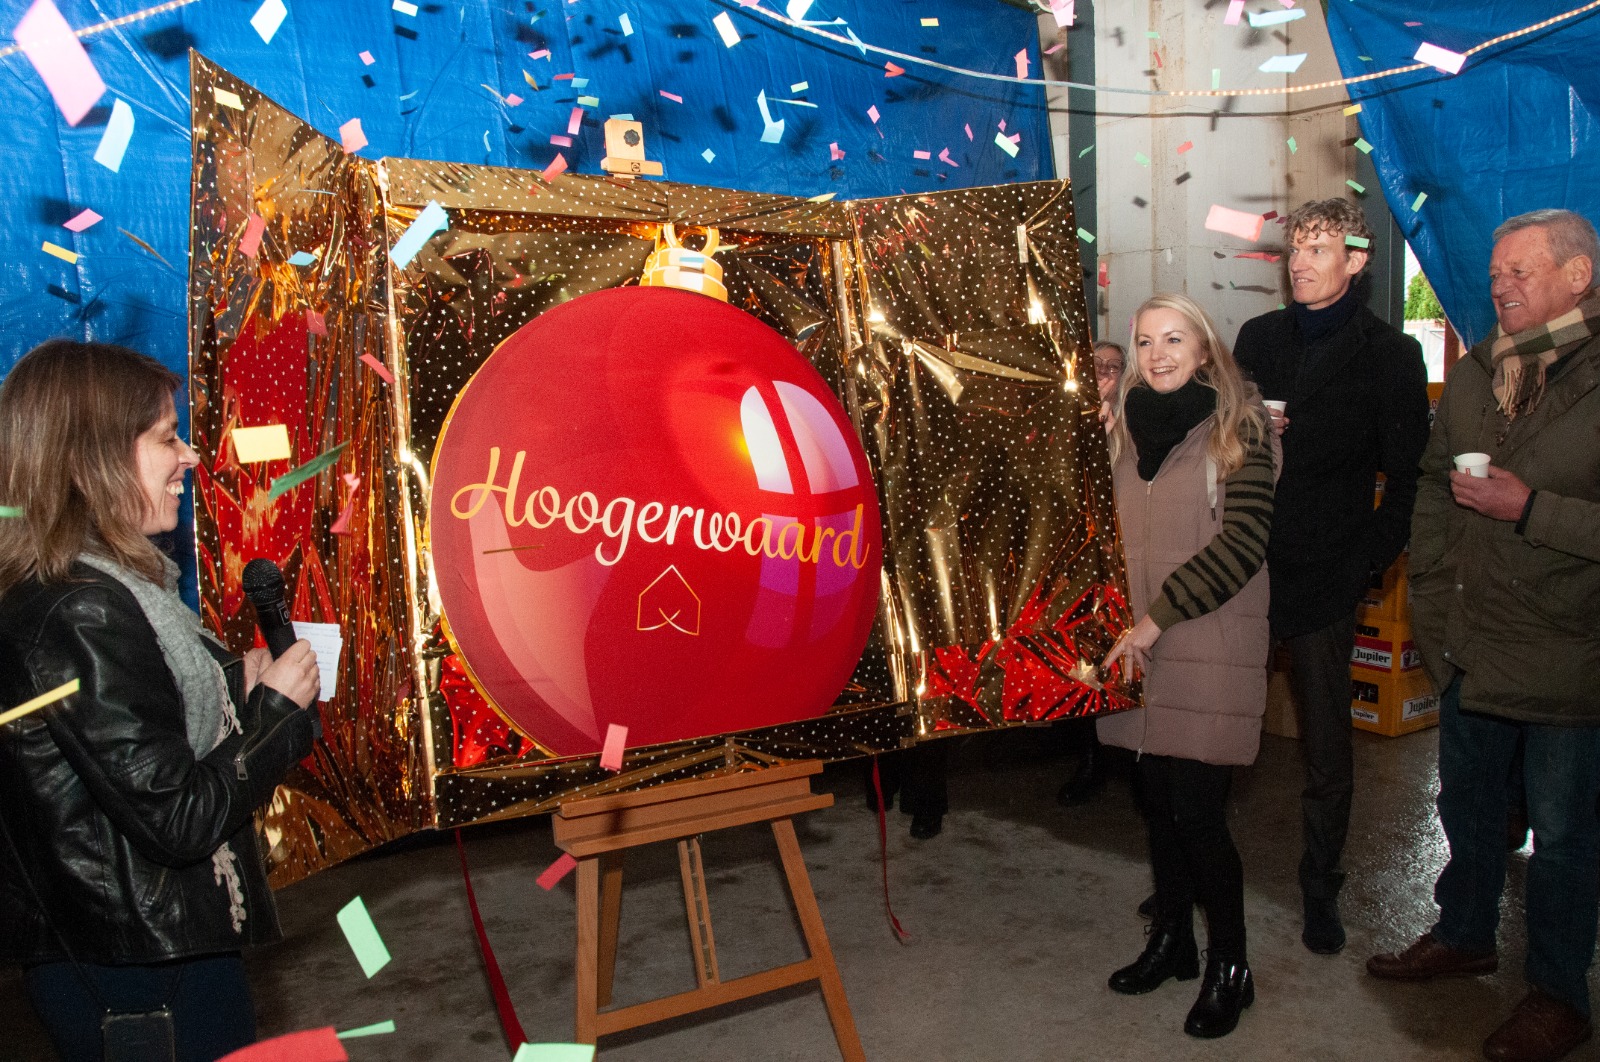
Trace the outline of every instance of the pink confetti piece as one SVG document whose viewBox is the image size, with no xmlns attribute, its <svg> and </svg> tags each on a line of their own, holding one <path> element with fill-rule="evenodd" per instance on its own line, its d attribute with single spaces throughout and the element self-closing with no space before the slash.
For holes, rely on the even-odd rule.
<svg viewBox="0 0 1600 1062">
<path fill-rule="evenodd" d="M 552 80 L 573 80 L 577 76 L 573 73 L 555 74 Z"/>
<path fill-rule="evenodd" d="M 1059 28 L 1066 28 L 1075 24 L 1075 0 L 1050 0 L 1050 10 Z"/>
<path fill-rule="evenodd" d="M 1229 5 L 1224 20 L 1224 25 L 1231 26 L 1235 26 L 1239 25 L 1244 11 L 1244 6 L 1245 0 L 1230 0 Z"/>
<path fill-rule="evenodd" d="M 1016 65 L 1016 77 L 1019 79 L 1024 79 L 1028 77 L 1028 72 L 1030 64 L 1026 49 L 1018 51 L 1014 57 Z"/>
<path fill-rule="evenodd" d="M 609 723 L 602 753 L 599 760 L 599 765 L 603 770 L 618 771 L 622 770 L 628 727 Z"/>
<path fill-rule="evenodd" d="M 1279 261 L 1282 256 L 1268 252 L 1244 252 L 1232 256 L 1237 259 L 1253 259 L 1265 261 L 1271 263 L 1275 263 Z"/>
<path fill-rule="evenodd" d="M 321 336 L 328 336 L 324 315 L 312 309 L 308 308 L 305 312 L 305 318 L 308 330 L 311 334 Z"/>
<path fill-rule="evenodd" d="M 879 112 L 875 105 L 870 105 L 867 111 L 867 114 L 871 121 L 875 124 L 879 121 Z"/>
<path fill-rule="evenodd" d="M 1254 242 L 1259 239 L 1265 219 L 1260 215 L 1236 210 L 1219 205 L 1213 204 L 1210 209 L 1204 225 L 1207 230 L 1218 232 Z"/>
<path fill-rule="evenodd" d="M 959 168 L 959 163 L 955 162 L 950 155 L 948 148 L 943 148 L 938 156 L 940 160 L 953 168 Z"/>
<path fill-rule="evenodd" d="M 913 155 L 914 158 L 920 160 L 930 160 L 932 156 L 930 151 L 922 150 L 914 150 Z"/>
<path fill-rule="evenodd" d="M 1423 23 L 1419 21 L 1405 21 L 1404 26 L 1411 28 L 1423 26 Z"/>
<path fill-rule="evenodd" d="M 338 535 L 346 535 L 350 533 L 349 524 L 353 514 L 354 500 L 352 497 L 342 508 L 337 518 L 329 528 L 330 533 Z"/>
<path fill-rule="evenodd" d="M 223 1056 L 218 1062 L 347 1062 L 348 1055 L 334 1028 L 330 1027 L 302 1031 L 259 1042 Z"/>
<path fill-rule="evenodd" d="M 1176 153 L 1181 154 L 1185 153 L 1192 149 L 1194 145 L 1192 141 L 1186 141 L 1177 147 Z"/>
<path fill-rule="evenodd" d="M 1001 132 L 1004 132 L 1006 128 L 1006 122 L 1003 118 L 998 123 L 998 127 Z"/>
<path fill-rule="evenodd" d="M 534 60 L 543 59 L 548 59 L 550 56 L 550 51 L 547 49 L 541 49 L 536 51 L 528 53 L 529 58 Z"/>
<path fill-rule="evenodd" d="M 673 101 L 680 104 L 684 102 L 682 96 L 660 89 L 658 94 L 662 97 Z"/>
<path fill-rule="evenodd" d="M 829 144 L 830 152 L 830 159 L 834 161 L 843 160 L 846 156 L 846 152 L 840 149 L 837 143 L 835 142 Z"/>
<path fill-rule="evenodd" d="M 523 102 L 523 98 L 516 94 L 509 94 L 505 97 L 505 101 L 508 106 L 515 107 L 519 105 Z"/>
<path fill-rule="evenodd" d="M 552 161 L 541 172 L 541 176 L 546 183 L 551 182 L 557 176 L 567 170 L 568 164 L 563 154 L 558 153 Z"/>
<path fill-rule="evenodd" d="M 103 219 L 101 215 L 91 209 L 85 209 L 64 223 L 63 227 L 75 233 L 81 233 Z"/>
<path fill-rule="evenodd" d="M 577 860 L 569 853 L 564 853 L 536 878 L 536 882 L 542 889 L 549 891 L 577 866 Z"/>
<path fill-rule="evenodd" d="M 391 385 L 395 384 L 395 378 L 388 368 L 370 353 L 363 353 L 359 359 L 375 372 L 387 383 Z"/>
<path fill-rule="evenodd" d="M 359 57 L 365 66 L 372 66 L 376 61 L 369 51 L 363 51 L 359 53 Z"/>
<path fill-rule="evenodd" d="M 904 68 L 897 65 L 891 61 L 885 63 L 885 78 L 891 78 L 905 74 Z"/>
<path fill-rule="evenodd" d="M 582 107 L 574 107 L 570 113 L 569 120 L 567 127 L 567 135 L 571 136 L 575 136 L 579 133 L 584 113 Z"/>
<path fill-rule="evenodd" d="M 1014 145 L 1020 145 L 1021 136 L 1020 132 L 1012 135 L 1006 138 Z"/>
<path fill-rule="evenodd" d="M 1287 9 L 1295 8 L 1296 0 L 1279 0 L 1280 4 Z"/>
<path fill-rule="evenodd" d="M 572 138 L 561 134 L 554 134 L 549 138 L 551 144 L 555 146 L 566 147 L 570 148 L 574 142 Z"/>
<path fill-rule="evenodd" d="M 343 149 L 347 154 L 355 153 L 367 145 L 368 141 L 362 129 L 360 118 L 354 118 L 342 125 L 339 130 Z"/>
<path fill-rule="evenodd" d="M 265 227 L 265 220 L 260 216 L 253 213 L 249 216 L 238 246 L 241 253 L 250 258 L 256 258 Z"/>
<path fill-rule="evenodd" d="M 1458 74 L 1467 59 L 1465 55 L 1428 43 L 1423 43 L 1418 49 L 1414 57 L 1416 61 L 1424 63 L 1451 74 Z"/>
<path fill-rule="evenodd" d="M 963 127 L 968 140 L 972 142 L 975 138 L 969 123 L 964 123 Z"/>
<path fill-rule="evenodd" d="M 16 42 L 40 76 L 69 125 L 76 126 L 104 95 L 106 87 L 79 39 L 51 0 L 36 0 L 16 27 L 13 34 Z"/>
<path fill-rule="evenodd" d="M 1047 56 L 1052 55 L 1059 51 L 1065 46 L 1065 42 L 1058 42 L 1042 52 L 1042 54 Z"/>
</svg>

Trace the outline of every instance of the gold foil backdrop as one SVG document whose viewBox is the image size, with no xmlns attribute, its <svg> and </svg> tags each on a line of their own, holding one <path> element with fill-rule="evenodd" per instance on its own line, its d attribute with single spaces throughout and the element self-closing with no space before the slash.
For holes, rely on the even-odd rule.
<svg viewBox="0 0 1600 1062">
<path fill-rule="evenodd" d="M 263 555 L 285 568 L 295 619 L 339 622 L 345 639 L 337 696 L 323 707 L 327 739 L 281 789 L 263 821 L 276 885 L 408 832 L 545 811 L 563 799 L 798 758 L 842 758 L 900 747 L 922 735 L 1095 712 L 1129 704 L 1126 694 L 1100 690 L 1094 669 L 1124 625 L 1123 581 L 1067 182 L 1046 182 L 837 204 L 681 185 L 452 164 L 355 156 L 198 55 L 192 61 L 194 152 L 190 327 L 198 547 L 203 618 L 235 647 L 249 644 L 255 619 L 239 587 L 244 562 Z M 719 253 L 730 301 L 788 337 L 835 389 L 858 428 L 877 477 L 884 517 L 885 583 L 877 631 L 834 709 L 815 720 L 630 752 L 623 773 L 601 771 L 594 757 L 556 760 L 492 708 L 453 655 L 429 588 L 426 507 L 431 452 L 455 396 L 498 343 L 546 309 L 592 291 L 636 283 L 663 223 L 683 234 L 714 225 L 733 249 Z M 240 466 L 226 437 L 233 424 L 288 424 L 294 451 L 290 461 Z M 429 201 L 446 209 L 450 225 L 398 271 L 386 254 Z M 270 480 L 343 442 L 349 445 L 335 469 L 269 502 Z"/>
</svg>

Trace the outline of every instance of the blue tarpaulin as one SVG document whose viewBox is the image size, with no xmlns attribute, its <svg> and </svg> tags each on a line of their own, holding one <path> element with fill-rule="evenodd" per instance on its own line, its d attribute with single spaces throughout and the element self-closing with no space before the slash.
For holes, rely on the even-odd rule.
<svg viewBox="0 0 1600 1062">
<path fill-rule="evenodd" d="M 1484 338 L 1495 324 L 1486 284 L 1494 228 L 1506 218 L 1538 208 L 1565 207 L 1600 222 L 1600 126 L 1595 117 L 1600 94 L 1600 10 L 1494 46 L 1468 58 L 1458 75 L 1431 69 L 1352 85 L 1351 96 L 1363 105 L 1360 120 L 1389 205 L 1452 322 L 1468 344 Z M 1330 34 L 1344 75 L 1356 76 L 1411 63 L 1421 43 L 1430 43 L 1457 53 L 1578 7 L 1573 0 L 1332 0 L 1327 6 Z M 1427 197 L 1418 210 L 1412 208 L 1420 193 Z"/>
</svg>

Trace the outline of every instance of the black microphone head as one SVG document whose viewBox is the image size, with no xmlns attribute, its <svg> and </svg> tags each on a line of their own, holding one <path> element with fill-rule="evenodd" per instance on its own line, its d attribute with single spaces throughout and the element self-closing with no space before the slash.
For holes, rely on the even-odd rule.
<svg viewBox="0 0 1600 1062">
<path fill-rule="evenodd" d="M 264 558 L 258 558 L 249 562 L 244 569 L 242 579 L 243 590 L 253 603 L 271 603 L 275 601 L 281 601 L 285 586 L 284 578 L 278 566 L 273 562 Z"/>
</svg>

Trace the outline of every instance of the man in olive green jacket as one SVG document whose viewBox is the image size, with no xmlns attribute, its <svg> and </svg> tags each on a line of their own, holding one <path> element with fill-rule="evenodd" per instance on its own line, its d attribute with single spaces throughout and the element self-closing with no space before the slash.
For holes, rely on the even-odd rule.
<svg viewBox="0 0 1600 1062">
<path fill-rule="evenodd" d="M 1512 218 L 1496 230 L 1489 284 L 1500 326 L 1450 372 L 1423 461 L 1410 541 L 1414 634 L 1425 664 L 1441 690 L 1438 808 L 1451 856 L 1436 885 L 1440 921 L 1407 950 L 1370 959 L 1367 970 L 1379 978 L 1416 981 L 1494 971 L 1500 894 L 1504 886 L 1508 771 L 1519 740 L 1524 744 L 1529 816 L 1536 839 L 1526 883 L 1528 996 L 1483 1045 L 1489 1059 L 1552 1062 L 1591 1037 L 1587 974 L 1594 950 L 1600 889 L 1600 570 L 1600 293 L 1593 289 L 1600 242 L 1588 221 L 1568 211 L 1542 210 Z"/>
</svg>

